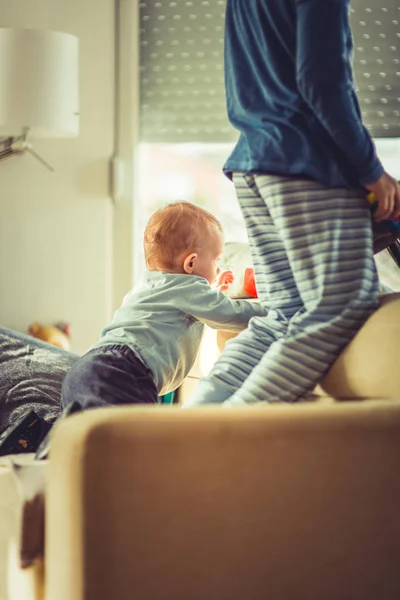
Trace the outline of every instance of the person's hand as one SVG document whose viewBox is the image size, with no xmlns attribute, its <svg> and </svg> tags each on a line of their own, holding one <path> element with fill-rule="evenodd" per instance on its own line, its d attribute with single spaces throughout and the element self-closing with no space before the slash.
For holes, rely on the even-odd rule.
<svg viewBox="0 0 400 600">
<path fill-rule="evenodd" d="M 234 276 L 232 271 L 230 270 L 224 270 L 226 271 L 221 271 L 217 276 L 214 286 L 218 289 L 223 292 L 227 290 L 234 280 Z"/>
<path fill-rule="evenodd" d="M 394 220 L 400 220 L 400 187 L 398 182 L 392 177 L 385 172 L 377 181 L 365 185 L 366 189 L 373 194 L 373 199 L 377 201 L 378 206 L 373 216 L 375 221 L 380 221 L 389 219 Z"/>
</svg>

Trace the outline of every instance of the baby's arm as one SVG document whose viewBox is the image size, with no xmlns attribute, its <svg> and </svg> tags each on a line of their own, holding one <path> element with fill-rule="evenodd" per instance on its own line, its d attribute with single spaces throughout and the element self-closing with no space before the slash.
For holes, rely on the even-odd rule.
<svg viewBox="0 0 400 600">
<path fill-rule="evenodd" d="M 255 316 L 266 316 L 268 312 L 267 308 L 259 302 L 244 300 L 234 300 L 229 298 L 220 291 L 211 287 L 206 280 L 197 279 L 193 284 L 193 293 L 188 307 L 186 312 L 202 322 L 215 329 L 222 329 L 235 332 L 240 331 L 246 328 L 250 319 Z"/>
</svg>

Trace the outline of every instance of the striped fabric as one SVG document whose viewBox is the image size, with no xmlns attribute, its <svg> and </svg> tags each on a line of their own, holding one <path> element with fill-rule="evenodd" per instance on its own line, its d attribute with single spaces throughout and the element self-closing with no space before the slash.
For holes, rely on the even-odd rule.
<svg viewBox="0 0 400 600">
<path fill-rule="evenodd" d="M 373 256 L 370 212 L 363 192 L 344 189 L 332 189 L 316 182 L 275 176 L 241 174 L 235 173 L 234 179 L 237 195 L 246 224 L 254 265 L 259 298 L 270 308 L 269 316 L 252 318 L 248 329 L 229 342 L 207 379 L 202 381 L 192 404 L 221 401 L 229 397 L 228 404 L 232 405 L 262 401 L 297 401 L 310 392 L 341 351 L 377 306 L 378 280 Z"/>
</svg>

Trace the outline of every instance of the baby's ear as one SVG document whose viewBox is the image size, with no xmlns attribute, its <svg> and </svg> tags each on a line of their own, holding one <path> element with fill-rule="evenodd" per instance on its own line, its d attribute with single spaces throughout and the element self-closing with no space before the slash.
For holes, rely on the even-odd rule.
<svg viewBox="0 0 400 600">
<path fill-rule="evenodd" d="M 183 264 L 183 268 L 184 272 L 188 274 L 192 274 L 194 269 L 195 263 L 197 258 L 197 254 L 196 253 L 192 253 L 185 258 Z"/>
</svg>

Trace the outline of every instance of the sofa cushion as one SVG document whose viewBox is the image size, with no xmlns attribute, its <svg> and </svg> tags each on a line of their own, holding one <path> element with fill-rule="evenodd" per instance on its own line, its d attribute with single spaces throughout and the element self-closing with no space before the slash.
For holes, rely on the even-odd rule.
<svg viewBox="0 0 400 600">
<path fill-rule="evenodd" d="M 327 374 L 322 380 L 316 391 L 338 398 L 378 398 L 395 399 L 400 398 L 400 385 L 398 368 L 400 363 L 400 294 L 390 294 L 382 297 L 381 305 L 365 324 L 343 351 Z"/>
<path fill-rule="evenodd" d="M 9 425 L 13 424 L 30 409 L 34 409 L 40 417 L 51 420 L 57 417 L 60 411 L 61 386 L 64 376 L 78 357 L 74 354 L 63 350 L 37 339 L 6 328 L 0 328 L 0 437 Z"/>
</svg>

